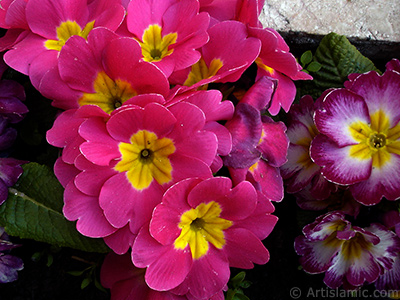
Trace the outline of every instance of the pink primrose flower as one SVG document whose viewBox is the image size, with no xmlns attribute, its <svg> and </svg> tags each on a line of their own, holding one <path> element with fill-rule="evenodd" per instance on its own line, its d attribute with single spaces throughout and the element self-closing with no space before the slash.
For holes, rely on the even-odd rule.
<svg viewBox="0 0 400 300">
<path fill-rule="evenodd" d="M 114 251 L 119 254 L 126 253 L 133 242 L 135 235 L 129 229 L 128 225 L 122 228 L 117 228 L 111 225 L 105 217 L 104 213 L 98 202 L 99 192 L 95 187 L 103 183 L 114 173 L 105 167 L 97 167 L 95 175 L 90 180 L 90 184 L 81 180 L 80 173 L 86 167 L 96 168 L 96 166 L 86 160 L 81 153 L 79 149 L 80 145 L 85 141 L 78 133 L 80 125 L 89 119 L 95 119 L 99 122 L 105 123 L 110 116 L 97 106 L 91 105 L 86 105 L 78 109 L 74 109 L 68 110 L 60 114 L 55 121 L 52 128 L 47 133 L 47 139 L 50 144 L 63 149 L 61 157 L 57 159 L 54 168 L 55 175 L 65 189 L 63 213 L 67 219 L 73 221 L 77 220 L 76 228 L 82 234 L 94 238 L 103 238 L 107 245 Z"/>
<path fill-rule="evenodd" d="M 269 260 L 269 254 L 260 240 L 270 233 L 278 218 L 270 214 L 274 209 L 271 203 L 254 189 L 250 183 L 243 182 L 232 188 L 232 183 L 230 179 L 225 177 L 214 177 L 205 180 L 194 178 L 186 179 L 175 184 L 166 191 L 160 204 L 155 207 L 149 227 L 145 226 L 140 230 L 132 249 L 132 259 L 135 266 L 146 269 L 145 280 L 152 289 L 163 291 L 170 291 L 178 295 L 187 295 L 189 299 L 208 299 L 225 288 L 230 276 L 229 267 L 234 267 L 248 269 L 253 267 L 253 263 L 264 264 Z"/>
<path fill-rule="evenodd" d="M 58 68 L 48 72 L 42 78 L 39 89 L 44 96 L 53 99 L 53 105 L 63 109 L 77 108 L 83 105 L 90 104 L 99 105 L 105 112 L 110 113 L 136 95 L 147 93 L 156 93 L 166 96 L 169 91 L 169 84 L 165 76 L 157 67 L 150 63 L 141 60 L 141 50 L 136 41 L 131 38 L 119 37 L 114 33 L 104 28 L 96 28 L 91 31 L 86 40 L 79 36 L 73 36 L 67 41 L 60 52 L 58 63 Z"/>
<path fill-rule="evenodd" d="M 201 57 L 196 63 L 185 69 L 174 73 L 171 77 L 171 83 L 183 85 L 188 88 L 182 88 L 183 90 L 200 88 L 205 90 L 210 82 L 233 82 L 237 81 L 246 69 L 252 64 L 259 54 L 260 48 L 260 42 L 257 38 L 248 38 L 245 25 L 237 21 L 224 21 L 217 24 L 208 29 L 209 41 L 200 49 Z"/>
<path fill-rule="evenodd" d="M 294 100 L 296 93 L 296 88 L 292 80 L 310 80 L 313 78 L 308 74 L 304 72 L 294 56 L 289 52 L 290 50 L 286 43 L 279 33 L 270 28 L 248 27 L 248 36 L 258 38 L 261 42 L 261 51 L 256 61 L 258 68 L 257 77 L 268 76 L 278 80 L 279 83 L 270 106 L 268 110 L 271 115 L 277 115 L 282 107 L 285 112 L 288 112 Z"/>
<path fill-rule="evenodd" d="M 162 105 L 165 101 L 161 95 L 152 94 L 133 97 L 130 104 L 122 106 L 109 115 L 95 105 L 86 105 L 74 111 L 69 110 L 60 115 L 47 135 L 48 143 L 64 148 L 63 154 L 55 166 L 55 173 L 65 187 L 65 197 L 64 214 L 70 220 L 78 220 L 77 227 L 82 234 L 94 237 L 107 237 L 111 234 L 119 234 L 118 230 L 123 229 L 121 245 L 113 245 L 112 248 L 119 248 L 118 253 L 126 251 L 132 242 L 132 235 L 136 234 L 142 225 L 149 220 L 154 206 L 159 203 L 166 188 L 178 181 L 189 177 L 198 176 L 206 179 L 212 175 L 210 167 L 217 153 L 217 137 L 210 131 L 204 130 L 205 120 L 204 113 L 195 105 L 188 103 L 179 103 L 168 109 Z M 109 243 L 118 243 L 118 239 L 110 236 Z M 66 128 L 70 130 L 65 134 Z M 128 224 L 129 230 L 125 229 Z"/>
<path fill-rule="evenodd" d="M 315 109 L 319 107 L 322 98 L 318 98 L 315 103 L 310 95 L 301 98 L 299 104 L 293 104 L 288 116 L 289 123 L 287 133 L 290 143 L 288 150 L 287 161 L 280 169 L 288 193 L 297 193 L 306 188 L 312 199 L 320 200 L 328 198 L 330 194 L 336 190 L 336 186 L 325 179 L 320 173 L 320 167 L 312 161 L 309 152 L 311 143 L 315 136 L 319 134 L 314 122 L 313 117 Z"/>
<path fill-rule="evenodd" d="M 381 76 L 375 72 L 371 72 L 358 76 L 348 85 L 349 89 L 338 89 L 330 91 L 324 98 L 320 108 L 315 112 L 315 124 L 321 134 L 315 137 L 311 145 L 311 157 L 315 163 L 321 166 L 321 172 L 328 180 L 340 185 L 349 185 L 349 189 L 356 200 L 365 205 L 373 205 L 377 203 L 384 197 L 391 201 L 400 197 L 400 163 L 399 152 L 400 142 L 399 138 L 400 122 L 400 74 L 393 71 L 387 71 Z"/>
<path fill-rule="evenodd" d="M 127 27 L 129 31 L 139 43 L 142 52 L 142 56 L 145 61 L 154 63 L 169 77 L 172 72 L 186 68 L 198 61 L 200 57 L 200 53 L 196 50 L 205 44 L 208 39 L 207 29 L 209 24 L 209 16 L 206 12 L 199 13 L 199 3 L 195 0 L 185 0 L 181 1 L 173 0 L 159 0 L 155 1 L 137 0 L 132 0 L 128 6 L 127 21 Z"/>
<path fill-rule="evenodd" d="M 385 269 L 392 269 L 394 261 L 400 249 L 400 241 L 393 232 L 389 231 L 383 226 L 377 223 L 372 224 L 370 227 L 362 229 L 356 226 L 352 226 L 350 222 L 346 221 L 342 212 L 331 212 L 317 218 L 315 222 L 304 227 L 302 236 L 297 237 L 295 241 L 295 249 L 297 254 L 301 255 L 300 262 L 306 272 L 313 274 L 325 272 L 324 283 L 331 288 L 338 288 L 343 284 L 344 289 L 354 289 L 361 286 L 365 282 L 371 283 L 376 281 L 379 276 L 383 274 Z"/>
<path fill-rule="evenodd" d="M 7 64 L 14 69 L 24 74 L 29 75 L 33 84 L 37 89 L 44 74 L 48 71 L 57 67 L 58 56 L 66 41 L 72 36 L 76 35 L 86 38 L 91 30 L 96 27 L 105 27 L 111 30 L 117 30 L 123 19 L 126 12 L 118 0 L 113 1 L 99 0 L 91 1 L 83 0 L 61 1 L 56 2 L 49 0 L 29 0 L 26 4 L 25 11 L 26 21 L 29 28 L 23 39 L 14 44 L 10 50 L 6 52 L 4 57 Z"/>
</svg>

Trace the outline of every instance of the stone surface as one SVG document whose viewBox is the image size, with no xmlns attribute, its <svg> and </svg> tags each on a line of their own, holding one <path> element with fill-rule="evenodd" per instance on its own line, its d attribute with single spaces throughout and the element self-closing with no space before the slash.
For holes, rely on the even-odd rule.
<svg viewBox="0 0 400 300">
<path fill-rule="evenodd" d="M 264 8 L 261 14 L 260 19 L 265 27 L 270 27 L 279 31 L 295 31 L 306 32 L 312 34 L 326 34 L 332 31 L 350 37 L 355 37 L 365 39 L 400 42 L 400 0 L 266 0 Z"/>
</svg>

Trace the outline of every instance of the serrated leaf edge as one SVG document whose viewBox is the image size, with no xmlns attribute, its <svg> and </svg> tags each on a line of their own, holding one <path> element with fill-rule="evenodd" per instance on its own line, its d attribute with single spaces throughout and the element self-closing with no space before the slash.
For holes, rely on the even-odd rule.
<svg viewBox="0 0 400 300">
<path fill-rule="evenodd" d="M 18 197 L 20 197 L 28 201 L 30 201 L 36 205 L 41 207 L 58 215 L 63 217 L 64 219 L 64 215 L 61 213 L 47 206 L 46 206 L 39 202 L 28 196 L 24 193 L 17 190 L 13 188 L 9 188 L 9 193 L 11 193 Z"/>
</svg>

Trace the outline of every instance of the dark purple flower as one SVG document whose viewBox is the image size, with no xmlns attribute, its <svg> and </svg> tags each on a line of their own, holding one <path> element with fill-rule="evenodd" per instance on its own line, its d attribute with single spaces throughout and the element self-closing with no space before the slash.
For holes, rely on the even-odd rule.
<svg viewBox="0 0 400 300">
<path fill-rule="evenodd" d="M 225 125 L 232 135 L 232 150 L 228 155 L 224 157 L 224 164 L 229 170 L 232 179 L 235 185 L 242 181 L 246 180 L 250 182 L 269 199 L 273 201 L 281 201 L 283 197 L 283 183 L 279 168 L 286 162 L 287 151 L 289 143 L 288 137 L 286 135 L 286 126 L 281 122 L 275 122 L 270 118 L 261 114 L 268 106 L 274 91 L 276 82 L 268 78 L 264 77 L 259 80 L 252 88 L 250 88 L 236 107 L 234 116 Z"/>
<path fill-rule="evenodd" d="M 19 177 L 23 171 L 21 164 L 25 163 L 25 161 L 18 160 L 13 158 L 0 158 L 0 206 L 7 199 L 8 195 L 8 187 L 13 186 L 17 181 Z M 0 250 L 1 252 L 1 247 Z"/>
<path fill-rule="evenodd" d="M 2 79 L 0 82 L 0 116 L 7 120 L 8 122 L 12 123 L 16 123 L 22 120 L 28 111 L 28 108 L 21 102 L 25 100 L 25 92 L 23 86 L 17 82 L 12 80 Z M 1 58 L 0 63 L 0 76 L 1 78 L 6 69 L 5 64 Z"/>
<path fill-rule="evenodd" d="M 21 245 L 14 244 L 8 240 L 8 235 L 4 232 L 4 228 L 0 228 L 0 252 L 1 250 L 0 257 L 0 283 L 5 283 L 14 281 L 18 279 L 18 275 L 17 271 L 23 270 L 23 260 L 18 257 L 8 254 L 7 252 L 12 249 L 20 246 Z"/>
</svg>

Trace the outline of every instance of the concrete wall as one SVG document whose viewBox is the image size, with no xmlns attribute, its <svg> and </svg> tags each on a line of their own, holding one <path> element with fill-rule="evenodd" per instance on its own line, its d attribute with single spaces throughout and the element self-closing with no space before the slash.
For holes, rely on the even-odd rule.
<svg viewBox="0 0 400 300">
<path fill-rule="evenodd" d="M 400 0 L 266 0 L 265 6 L 260 18 L 265 27 L 271 27 L 279 31 L 302 31 L 313 34 L 326 34 L 333 31 L 339 34 L 351 37 L 368 38 L 366 39 L 400 42 Z"/>
</svg>

